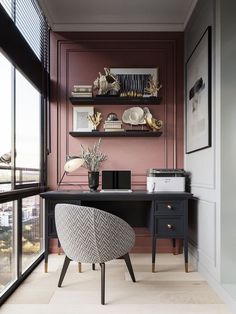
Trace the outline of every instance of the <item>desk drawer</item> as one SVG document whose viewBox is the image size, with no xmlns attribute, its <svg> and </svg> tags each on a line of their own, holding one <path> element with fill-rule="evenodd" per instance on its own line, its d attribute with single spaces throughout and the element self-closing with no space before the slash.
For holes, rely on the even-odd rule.
<svg viewBox="0 0 236 314">
<path fill-rule="evenodd" d="M 48 202 L 47 214 L 55 215 L 54 214 L 56 204 L 69 204 L 80 205 L 81 203 L 81 201 L 79 200 L 50 200 L 49 204 Z"/>
<path fill-rule="evenodd" d="M 167 237 L 165 238 L 172 237 L 182 237 L 184 234 L 184 218 L 183 216 L 171 217 L 165 216 L 167 217 L 162 216 L 161 218 L 160 216 L 155 218 L 155 235 L 157 235 L 161 237 Z"/>
<path fill-rule="evenodd" d="M 161 214 L 166 215 L 183 215 L 184 213 L 184 209 L 185 201 L 157 201 L 159 202 L 155 202 L 154 207 L 155 205 L 155 215 Z"/>
</svg>

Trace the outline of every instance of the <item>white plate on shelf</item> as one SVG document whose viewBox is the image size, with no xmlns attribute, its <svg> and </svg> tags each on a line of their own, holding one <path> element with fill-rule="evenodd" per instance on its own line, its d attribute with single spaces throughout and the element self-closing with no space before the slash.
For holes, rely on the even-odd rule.
<svg viewBox="0 0 236 314">
<path fill-rule="evenodd" d="M 152 117 L 152 115 L 150 112 L 148 107 L 140 108 L 142 107 L 132 107 L 132 108 L 125 110 L 122 117 L 122 121 L 125 123 L 133 125 L 145 125 L 146 123 L 145 118 L 148 117 Z"/>
<path fill-rule="evenodd" d="M 145 124 L 146 124 L 145 120 L 144 119 L 144 112 L 142 108 L 140 107 L 132 107 L 132 108 L 125 110 L 122 116 L 122 121 L 125 123 L 134 125 Z"/>
</svg>

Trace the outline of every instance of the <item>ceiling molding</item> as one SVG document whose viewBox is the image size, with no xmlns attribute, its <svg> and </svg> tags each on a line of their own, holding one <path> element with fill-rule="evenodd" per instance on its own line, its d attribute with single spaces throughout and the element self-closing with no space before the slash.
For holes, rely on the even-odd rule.
<svg viewBox="0 0 236 314">
<path fill-rule="evenodd" d="M 108 20 L 104 24 L 99 14 L 98 23 L 94 23 L 94 15 L 89 19 L 82 15 L 83 19 L 78 23 L 73 21 L 70 22 L 69 16 L 65 16 L 64 21 L 60 21 L 56 14 L 57 6 L 49 6 L 47 0 L 39 0 L 39 3 L 43 12 L 44 12 L 47 18 L 49 24 L 52 30 L 56 32 L 112 32 L 116 31 L 129 32 L 166 32 L 182 32 L 184 31 L 193 12 L 198 0 L 193 0 L 189 1 L 189 8 L 185 9 L 185 13 L 180 20 L 173 15 L 174 9 L 172 11 L 172 15 L 170 16 L 167 15 L 165 19 L 162 18 L 159 22 L 153 21 L 150 24 L 146 16 L 146 20 L 141 23 L 137 19 L 132 21 L 127 19 L 128 23 L 124 20 L 124 16 L 117 20 L 112 23 Z M 153 14 L 151 17 L 153 20 Z M 85 24 L 83 20 L 87 22 Z M 123 19 L 123 23 L 121 22 Z"/>
<path fill-rule="evenodd" d="M 120 24 L 116 23 L 87 23 L 89 24 L 82 23 L 78 23 L 74 24 L 72 23 L 62 24 L 56 23 L 51 26 L 53 31 L 58 32 L 84 32 L 88 31 L 99 32 L 113 32 L 118 31 L 137 32 L 159 32 L 157 31 L 164 32 L 184 32 L 184 24 L 180 23 L 170 24 L 171 23 L 165 24 L 145 23 L 141 24 L 129 23 L 124 23 Z"/>
</svg>

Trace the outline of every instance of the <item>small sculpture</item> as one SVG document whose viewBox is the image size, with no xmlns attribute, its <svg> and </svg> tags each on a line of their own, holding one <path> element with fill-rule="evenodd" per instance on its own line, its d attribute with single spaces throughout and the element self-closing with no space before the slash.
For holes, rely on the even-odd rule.
<svg viewBox="0 0 236 314">
<path fill-rule="evenodd" d="M 108 114 L 106 120 L 107 121 L 118 121 L 118 118 L 116 113 L 112 112 Z"/>
<path fill-rule="evenodd" d="M 95 80 L 93 84 L 93 88 L 94 90 L 98 90 L 98 95 L 115 95 L 119 92 L 120 88 L 120 84 L 119 82 L 113 74 L 111 74 L 110 69 L 104 67 L 105 75 L 99 72 L 99 77 Z"/>
<path fill-rule="evenodd" d="M 151 96 L 153 96 L 157 95 L 159 91 L 162 87 L 163 86 L 158 83 L 160 82 L 155 82 L 154 78 L 152 77 L 154 76 L 150 76 L 148 83 L 148 87 L 146 89 L 145 87 L 145 92 L 147 92 L 151 94 Z"/>
<path fill-rule="evenodd" d="M 148 127 L 152 129 L 152 131 L 158 131 L 162 128 L 164 123 L 163 122 L 162 120 L 158 120 L 154 118 L 146 118 L 145 120 Z"/>
<path fill-rule="evenodd" d="M 162 128 L 164 124 L 162 120 L 158 120 L 155 118 L 153 118 L 151 113 L 146 110 L 145 111 L 145 117 L 146 125 L 151 129 L 153 130 L 151 131 L 158 131 Z M 146 109 L 145 107 L 144 109 Z"/>
<path fill-rule="evenodd" d="M 101 113 L 99 112 L 94 113 L 96 114 L 90 115 L 88 116 L 88 120 L 93 124 L 94 128 L 94 130 L 97 130 L 97 128 L 100 123 L 102 119 Z"/>
</svg>

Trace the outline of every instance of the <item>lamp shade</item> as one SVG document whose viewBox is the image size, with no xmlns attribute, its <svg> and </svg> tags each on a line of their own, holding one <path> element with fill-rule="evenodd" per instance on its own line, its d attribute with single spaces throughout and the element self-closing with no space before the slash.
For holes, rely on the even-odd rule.
<svg viewBox="0 0 236 314">
<path fill-rule="evenodd" d="M 74 171 L 76 170 L 84 164 L 84 159 L 79 157 L 72 157 L 68 159 L 64 166 L 64 168 L 65 172 L 69 173 Z"/>
</svg>

